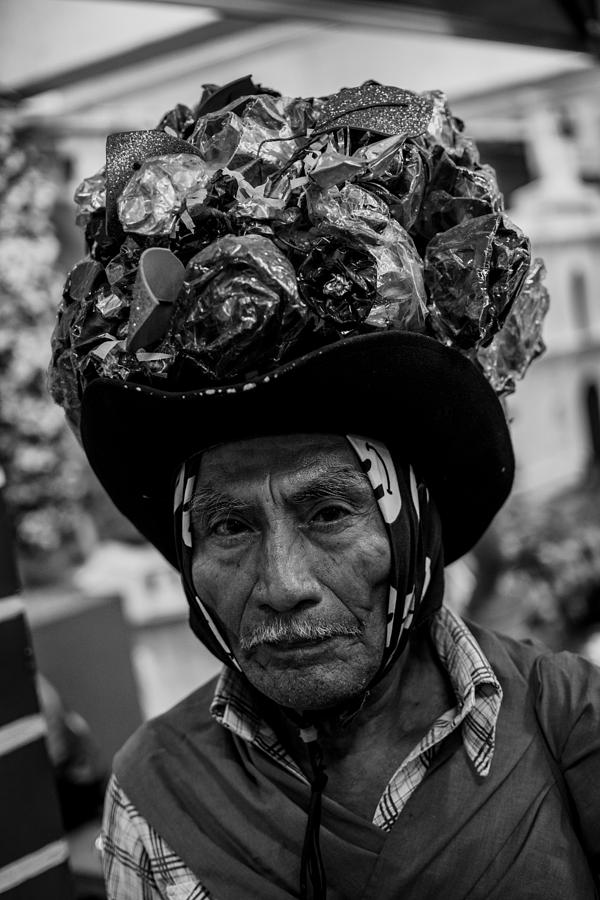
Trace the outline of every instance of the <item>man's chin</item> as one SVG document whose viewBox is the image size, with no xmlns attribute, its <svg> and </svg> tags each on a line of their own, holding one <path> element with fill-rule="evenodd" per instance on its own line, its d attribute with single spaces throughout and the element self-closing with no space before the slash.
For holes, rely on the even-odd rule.
<svg viewBox="0 0 600 900">
<path fill-rule="evenodd" d="M 375 673 L 370 671 L 356 671 L 356 669 L 329 662 L 315 665 L 311 667 L 305 666 L 277 671 L 276 669 L 254 671 L 250 670 L 244 673 L 254 687 L 278 705 L 291 709 L 316 711 L 343 707 L 362 695 Z"/>
</svg>

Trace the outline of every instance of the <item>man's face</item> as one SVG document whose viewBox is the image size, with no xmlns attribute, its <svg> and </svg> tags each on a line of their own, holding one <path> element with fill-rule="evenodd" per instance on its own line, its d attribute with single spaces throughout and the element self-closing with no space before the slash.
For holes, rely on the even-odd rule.
<svg viewBox="0 0 600 900">
<path fill-rule="evenodd" d="M 383 655 L 391 555 L 387 535 L 369 483 L 348 443 L 342 437 L 322 435 L 296 435 L 255 439 L 223 445 L 205 453 L 201 460 L 192 513 L 194 540 L 193 579 L 197 593 L 222 622 L 236 658 L 251 684 L 278 704 L 298 709 L 321 709 L 340 704 L 361 693 L 378 669 Z"/>
</svg>

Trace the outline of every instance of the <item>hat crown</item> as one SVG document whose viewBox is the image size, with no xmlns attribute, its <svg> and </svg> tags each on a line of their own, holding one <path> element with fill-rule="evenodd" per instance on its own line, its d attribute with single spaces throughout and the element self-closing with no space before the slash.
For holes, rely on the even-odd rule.
<svg viewBox="0 0 600 900">
<path fill-rule="evenodd" d="M 425 334 L 465 354 L 500 394 L 512 390 L 533 358 L 542 351 L 541 325 L 548 303 L 541 262 L 531 263 L 530 242 L 506 216 L 493 169 L 480 163 L 476 147 L 450 112 L 441 92 L 416 93 L 372 82 L 323 98 L 285 98 L 244 78 L 222 88 L 207 87 L 195 111 L 179 104 L 164 116 L 156 130 L 109 135 L 105 169 L 83 182 L 76 194 L 79 221 L 86 229 L 89 253 L 68 275 L 54 336 L 49 388 L 78 431 L 82 393 L 95 378 L 104 377 L 171 390 L 208 388 L 251 380 L 313 350 L 358 335 L 394 330 Z"/>
</svg>

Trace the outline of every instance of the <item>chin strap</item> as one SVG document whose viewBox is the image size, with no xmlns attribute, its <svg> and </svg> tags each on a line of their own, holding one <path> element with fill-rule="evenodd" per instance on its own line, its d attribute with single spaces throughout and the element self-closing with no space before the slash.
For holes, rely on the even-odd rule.
<svg viewBox="0 0 600 900">
<path fill-rule="evenodd" d="M 311 792 L 307 822 L 301 859 L 300 884 L 300 897 L 304 900 L 326 900 L 327 892 L 326 878 L 321 855 L 319 838 L 322 806 L 322 793 L 328 781 L 323 762 L 322 750 L 318 740 L 317 729 L 311 724 L 300 728 L 300 736 L 306 746 L 311 767 Z"/>
</svg>

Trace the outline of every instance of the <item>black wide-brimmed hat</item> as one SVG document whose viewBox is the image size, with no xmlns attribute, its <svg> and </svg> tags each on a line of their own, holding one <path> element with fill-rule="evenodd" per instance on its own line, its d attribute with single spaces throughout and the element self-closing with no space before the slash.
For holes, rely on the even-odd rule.
<svg viewBox="0 0 600 900">
<path fill-rule="evenodd" d="M 162 553 L 176 566 L 172 521 L 174 479 L 180 465 L 192 454 L 216 444 L 262 435 L 305 433 L 356 433 L 382 440 L 397 449 L 419 470 L 432 493 L 442 518 L 446 562 L 451 562 L 472 548 L 510 492 L 514 470 L 513 452 L 503 409 L 492 388 L 478 369 L 460 353 L 426 336 L 405 332 L 388 331 L 345 339 L 303 356 L 263 376 L 242 383 L 187 392 L 167 392 L 144 386 L 99 378 L 85 390 L 82 411 L 82 441 L 90 463 L 117 506 Z"/>
<path fill-rule="evenodd" d="M 256 436 L 303 433 L 361 434 L 387 443 L 416 468 L 432 492 L 442 518 L 446 562 L 472 548 L 508 494 L 513 478 L 513 453 L 501 401 L 542 348 L 541 325 L 548 301 L 541 261 L 531 262 L 529 239 L 507 218 L 493 169 L 480 163 L 477 150 L 439 92 L 416 93 L 370 82 L 325 98 L 285 98 L 244 78 L 217 91 L 208 85 L 194 110 L 178 104 L 153 130 L 109 135 L 105 167 L 80 185 L 75 197 L 90 253 L 68 274 L 54 335 L 48 386 L 81 440 L 94 470 L 119 509 L 175 564 L 176 554 L 172 532 L 173 482 L 179 467 L 190 455 L 220 443 Z"/>
</svg>

